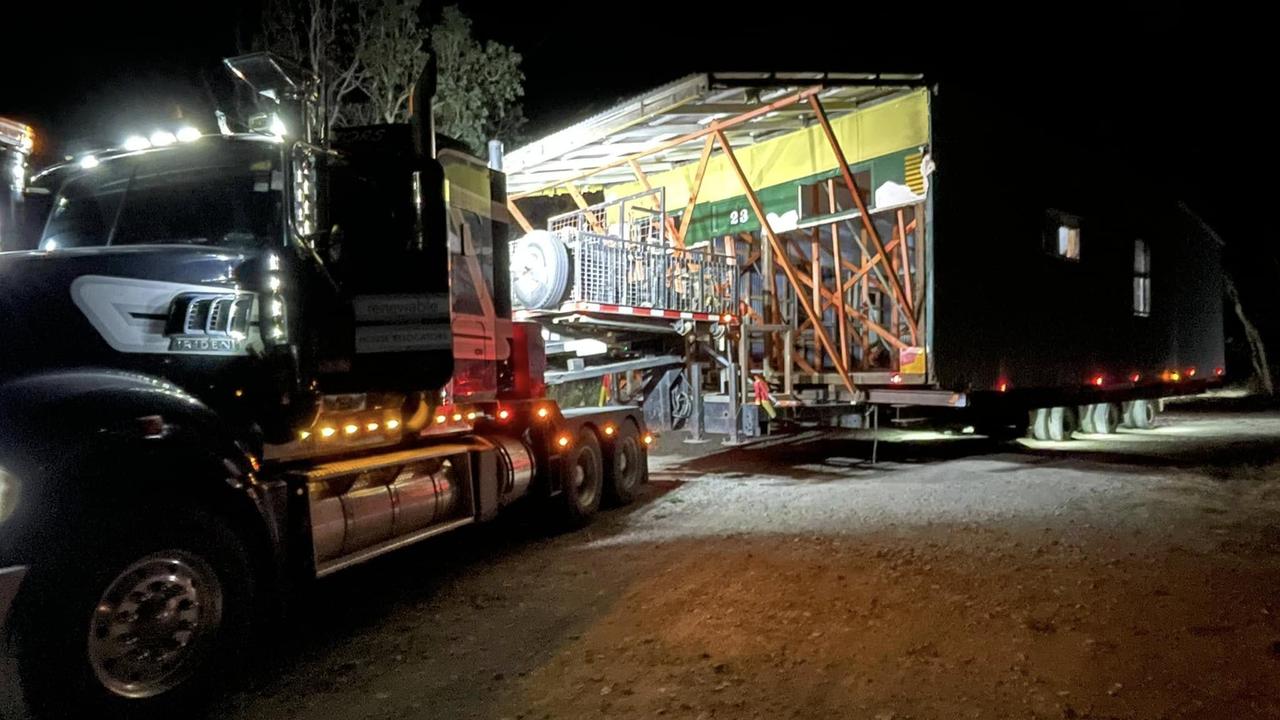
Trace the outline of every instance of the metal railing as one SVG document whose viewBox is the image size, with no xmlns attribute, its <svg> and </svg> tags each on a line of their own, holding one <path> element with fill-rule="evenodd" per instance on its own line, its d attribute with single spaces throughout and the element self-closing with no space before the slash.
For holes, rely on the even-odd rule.
<svg viewBox="0 0 1280 720">
<path fill-rule="evenodd" d="M 736 312 L 733 306 L 735 275 L 731 256 L 714 253 L 706 249 L 682 249 L 672 246 L 632 241 L 590 233 L 578 233 L 576 245 L 576 271 L 572 301 L 687 312 L 716 313 Z"/>
<path fill-rule="evenodd" d="M 547 227 L 564 241 L 574 259 L 574 268 L 568 301 L 685 312 L 721 314 L 736 312 L 736 277 L 734 260 L 728 255 L 716 253 L 709 248 L 685 249 L 676 247 L 669 240 L 664 188 L 657 188 L 549 218 Z"/>
</svg>

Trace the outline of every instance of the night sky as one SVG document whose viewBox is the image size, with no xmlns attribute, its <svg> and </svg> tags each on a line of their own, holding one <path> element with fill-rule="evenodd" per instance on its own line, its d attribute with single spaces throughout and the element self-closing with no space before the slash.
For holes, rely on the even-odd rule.
<svg viewBox="0 0 1280 720">
<path fill-rule="evenodd" d="M 1068 106 L 1071 132 L 1115 146 L 1132 174 L 1151 173 L 1234 236 L 1254 235 L 1255 212 L 1244 199 L 1265 183 L 1261 175 L 1270 155 L 1255 150 L 1270 113 L 1263 111 L 1267 46 L 1262 22 L 1223 6 L 1162 4 L 1118 11 L 1076 3 L 1042 4 L 1024 14 L 953 4 L 941 12 L 895 3 L 892 10 L 855 11 L 856 3 L 840 3 L 836 12 L 818 3 L 774 3 L 771 10 L 750 10 L 748 3 L 546 3 L 464 0 L 459 4 L 475 20 L 477 35 L 510 44 L 523 54 L 530 133 L 555 129 L 633 93 L 696 71 L 741 69 L 923 71 L 940 81 L 1000 88 L 1017 112 L 1059 114 Z M 246 43 L 260 15 L 259 3 L 101 3 L 97 7 L 28 2 L 4 12 L 5 76 L 0 97 L 0 114 L 26 120 L 39 128 L 44 149 L 61 152 L 92 144 L 117 144 L 130 132 L 147 131 L 180 110 L 212 131 L 208 98 L 228 83 L 218 60 Z"/>
</svg>

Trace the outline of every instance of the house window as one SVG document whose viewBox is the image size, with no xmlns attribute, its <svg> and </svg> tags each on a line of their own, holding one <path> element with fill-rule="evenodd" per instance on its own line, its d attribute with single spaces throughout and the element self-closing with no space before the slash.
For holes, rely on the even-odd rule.
<svg viewBox="0 0 1280 720">
<path fill-rule="evenodd" d="M 1056 251 L 1059 256 L 1073 260 L 1080 260 L 1080 231 L 1079 227 L 1066 224 L 1062 224 L 1057 227 L 1056 242 Z"/>
<path fill-rule="evenodd" d="M 1080 261 L 1082 236 L 1080 219 L 1076 216 L 1050 209 L 1047 213 L 1047 221 L 1045 229 L 1045 251 L 1060 258 L 1075 261 Z"/>
<path fill-rule="evenodd" d="M 1151 308 L 1150 248 L 1144 240 L 1139 239 L 1134 241 L 1134 269 L 1133 292 L 1133 312 L 1136 317 L 1149 317 Z"/>
</svg>

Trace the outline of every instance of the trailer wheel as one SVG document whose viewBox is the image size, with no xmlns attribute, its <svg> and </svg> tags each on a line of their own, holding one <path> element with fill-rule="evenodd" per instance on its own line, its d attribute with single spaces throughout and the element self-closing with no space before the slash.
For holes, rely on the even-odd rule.
<svg viewBox="0 0 1280 720">
<path fill-rule="evenodd" d="M 179 521 L 130 521 L 127 533 L 89 538 L 77 548 L 78 556 L 41 569 L 32 579 L 31 596 L 20 604 L 16 634 L 20 676 L 30 704 L 38 713 L 61 717 L 90 711 L 101 717 L 170 717 L 244 661 L 235 661 L 249 639 L 255 608 L 255 576 L 245 547 L 233 531 L 216 518 L 184 514 Z"/>
<path fill-rule="evenodd" d="M 1049 434 L 1049 420 L 1050 408 L 1038 408 L 1030 412 L 1030 428 L 1033 439 L 1040 441 L 1047 441 L 1050 439 Z"/>
<path fill-rule="evenodd" d="M 1114 434 L 1120 423 L 1120 412 L 1118 406 L 1113 403 L 1098 403 L 1090 407 L 1090 421 L 1093 428 L 1092 432 L 1100 434 Z"/>
<path fill-rule="evenodd" d="M 571 526 L 577 527 L 585 524 L 599 510 L 603 492 L 603 460 L 600 445 L 594 433 L 588 428 L 583 428 L 577 437 L 573 448 L 563 457 L 561 498 L 566 522 Z"/>
<path fill-rule="evenodd" d="M 1056 407 L 1048 409 L 1047 418 L 1047 435 L 1049 440 L 1057 442 L 1069 440 L 1077 427 L 1077 417 L 1075 409 L 1071 407 Z"/>
<path fill-rule="evenodd" d="M 1078 413 L 1080 432 L 1087 434 L 1093 434 L 1101 431 L 1098 430 L 1095 423 L 1095 411 L 1098 406 L 1092 404 L 1079 406 Z"/>
<path fill-rule="evenodd" d="M 1143 399 L 1128 402 L 1124 404 L 1123 417 L 1123 425 L 1128 428 L 1141 429 L 1151 429 L 1155 423 L 1156 408 L 1154 402 Z"/>
<path fill-rule="evenodd" d="M 633 502 L 639 490 L 646 461 L 638 430 L 632 422 L 626 421 L 619 426 L 615 437 L 609 447 L 606 488 L 610 502 L 615 505 L 625 505 Z"/>
</svg>

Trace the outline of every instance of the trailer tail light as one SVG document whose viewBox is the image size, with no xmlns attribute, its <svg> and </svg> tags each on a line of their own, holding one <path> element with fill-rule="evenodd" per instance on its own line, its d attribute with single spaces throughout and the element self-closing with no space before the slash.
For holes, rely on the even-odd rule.
<svg viewBox="0 0 1280 720">
<path fill-rule="evenodd" d="M 610 437 L 614 435 L 616 431 L 616 429 L 613 425 L 609 424 L 604 427 L 604 434 Z"/>
<path fill-rule="evenodd" d="M 1194 377 L 1197 373 L 1197 367 L 1189 367 L 1185 375 L 1189 378 Z"/>
<path fill-rule="evenodd" d="M 721 323 L 725 325 L 731 325 L 734 321 L 734 316 L 727 313 L 721 316 Z"/>
<path fill-rule="evenodd" d="M 1225 374 L 1225 370 L 1221 367 L 1217 367 L 1214 371 L 1215 376 L 1221 377 Z"/>
<path fill-rule="evenodd" d="M 467 413 L 466 417 L 469 421 L 473 421 L 477 418 L 478 414 L 474 410 Z"/>
<path fill-rule="evenodd" d="M 894 373 L 889 379 L 891 384 L 900 384 L 904 381 L 902 375 L 898 373 Z"/>
<path fill-rule="evenodd" d="M 510 411 L 504 408 L 499 410 L 497 414 L 498 420 L 503 421 L 510 419 L 511 415 Z"/>
<path fill-rule="evenodd" d="M 1139 382 L 1142 377 L 1140 373 L 1134 372 L 1130 377 L 1130 381 L 1135 384 Z"/>
<path fill-rule="evenodd" d="M 567 434 L 561 434 L 556 441 L 557 445 L 561 448 L 567 448 L 571 442 L 571 437 Z"/>
<path fill-rule="evenodd" d="M 1002 393 L 1007 392 L 1009 388 L 1009 384 L 1008 381 L 1000 380 L 997 386 L 997 390 Z"/>
</svg>

